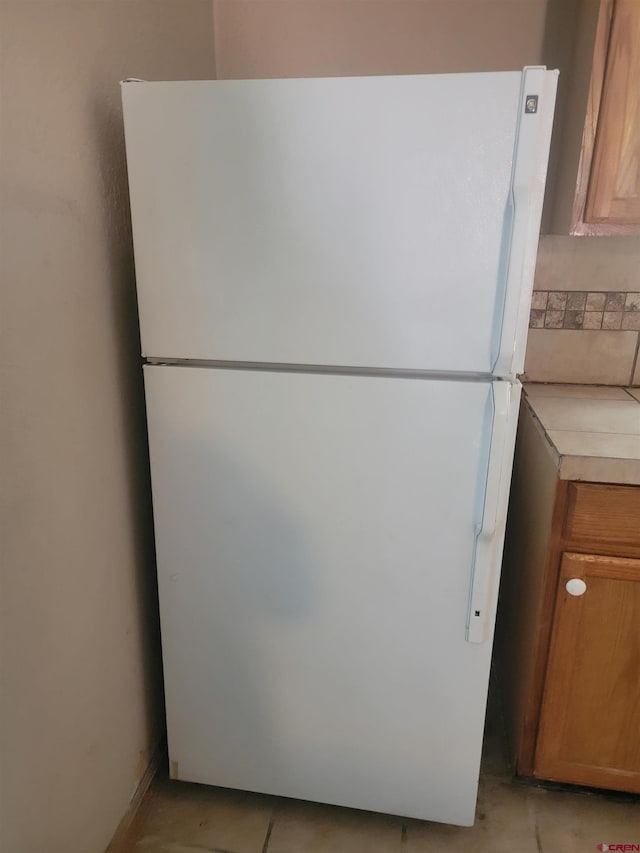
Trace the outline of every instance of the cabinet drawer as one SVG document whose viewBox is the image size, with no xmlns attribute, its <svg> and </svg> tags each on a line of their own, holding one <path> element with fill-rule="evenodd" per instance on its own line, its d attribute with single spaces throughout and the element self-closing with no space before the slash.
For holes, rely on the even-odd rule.
<svg viewBox="0 0 640 853">
<path fill-rule="evenodd" d="M 569 485 L 568 508 L 564 533 L 564 538 L 569 541 L 584 541 L 631 545 L 640 545 L 640 487 L 631 487 L 573 483 Z"/>
</svg>

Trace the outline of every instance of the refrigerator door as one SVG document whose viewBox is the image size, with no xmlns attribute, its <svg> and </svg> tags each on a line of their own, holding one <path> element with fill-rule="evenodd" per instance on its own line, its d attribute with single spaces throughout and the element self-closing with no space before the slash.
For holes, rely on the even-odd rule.
<svg viewBox="0 0 640 853">
<path fill-rule="evenodd" d="M 483 606 L 490 610 L 484 643 L 467 641 L 473 562 L 492 490 L 486 491 L 501 444 L 513 436 L 495 423 L 506 414 L 493 403 L 499 383 L 169 366 L 145 367 L 170 758 L 175 778 L 470 826 L 474 817 L 504 519 L 494 518 L 494 568 L 482 574 Z"/>
<path fill-rule="evenodd" d="M 535 67 L 521 72 L 419 76 L 147 83 L 130 81 L 122 87 L 143 353 L 149 358 L 414 369 L 437 371 L 513 374 L 523 353 L 557 75 Z"/>
</svg>

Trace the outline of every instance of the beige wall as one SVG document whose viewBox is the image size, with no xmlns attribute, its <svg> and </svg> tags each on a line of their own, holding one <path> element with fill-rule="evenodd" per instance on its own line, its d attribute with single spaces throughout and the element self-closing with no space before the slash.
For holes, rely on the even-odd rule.
<svg viewBox="0 0 640 853">
<path fill-rule="evenodd" d="M 544 62 L 568 71 L 573 53 L 572 29 L 577 18 L 578 0 L 214 0 L 217 74 L 220 78 L 405 73 L 429 73 L 515 69 L 524 65 Z M 535 380 L 624 383 L 630 380 L 636 358 L 638 332 L 590 331 L 532 330 L 526 365 L 527 374 Z M 560 289 L 640 291 L 640 239 L 541 237 L 536 287 L 542 290 Z M 568 73 L 563 73 L 560 80 L 556 134 L 560 135 L 565 107 L 573 101 L 567 87 Z M 553 156 L 550 174 L 551 183 L 557 158 Z"/>
<path fill-rule="evenodd" d="M 547 0 L 214 0 L 217 74 L 219 78 L 421 73 L 492 70 L 508 70 L 540 61 Z"/>
<path fill-rule="evenodd" d="M 25 0 L 0 3 L 1 133 L 2 306 L 0 335 L 2 382 L 1 487 L 2 543 L 0 729 L 0 849 L 5 853 L 102 853 L 114 831 L 163 727 L 144 417 L 118 81 L 123 77 L 176 78 L 213 76 L 211 0 Z"/>
</svg>

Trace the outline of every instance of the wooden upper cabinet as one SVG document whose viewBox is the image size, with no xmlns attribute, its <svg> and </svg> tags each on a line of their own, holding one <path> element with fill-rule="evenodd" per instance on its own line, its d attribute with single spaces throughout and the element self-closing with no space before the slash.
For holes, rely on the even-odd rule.
<svg viewBox="0 0 640 853">
<path fill-rule="evenodd" d="M 640 560 L 571 553 L 565 553 L 562 559 L 535 760 L 534 772 L 537 777 L 591 786 L 640 792 L 640 606 Z M 578 587 L 572 595 L 567 589 L 567 581 L 582 581 L 584 592 Z"/>
<path fill-rule="evenodd" d="M 599 59 L 597 71 L 604 64 L 601 92 L 592 91 L 592 106 L 597 115 L 595 126 L 595 139 L 582 224 L 599 223 L 634 227 L 640 230 L 640 2 L 636 0 L 617 0 L 602 4 L 602 31 L 609 31 L 608 47 L 604 63 Z M 590 120 L 587 127 L 592 133 Z M 594 90 L 598 88 L 595 80 Z"/>
<path fill-rule="evenodd" d="M 556 233 L 583 235 L 640 235 L 640 0 L 566 0 L 576 6 L 575 16 L 566 28 L 574 30 L 574 42 L 564 44 L 564 51 L 548 52 L 547 65 L 556 64 L 562 69 L 553 144 L 556 149 L 552 157 L 556 172 L 550 175 L 551 188 L 548 208 L 545 215 L 545 228 Z M 551 5 L 558 2 L 564 6 L 563 0 L 550 0 Z"/>
</svg>

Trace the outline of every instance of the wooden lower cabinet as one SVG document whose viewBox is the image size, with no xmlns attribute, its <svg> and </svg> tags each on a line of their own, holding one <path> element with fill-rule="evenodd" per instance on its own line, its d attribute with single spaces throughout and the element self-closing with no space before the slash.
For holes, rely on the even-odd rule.
<svg viewBox="0 0 640 853">
<path fill-rule="evenodd" d="M 572 553 L 563 553 L 562 558 L 534 763 L 534 776 L 598 787 L 607 787 L 640 792 L 640 560 Z M 571 594 L 566 587 L 572 580 L 577 594 Z"/>
<path fill-rule="evenodd" d="M 541 427 L 525 404 L 522 410 L 514 468 L 497 623 L 494 659 L 499 677 L 512 762 L 518 775 L 602 788 L 640 792 L 640 486 L 564 481 L 558 478 L 557 461 L 552 455 Z"/>
</svg>

